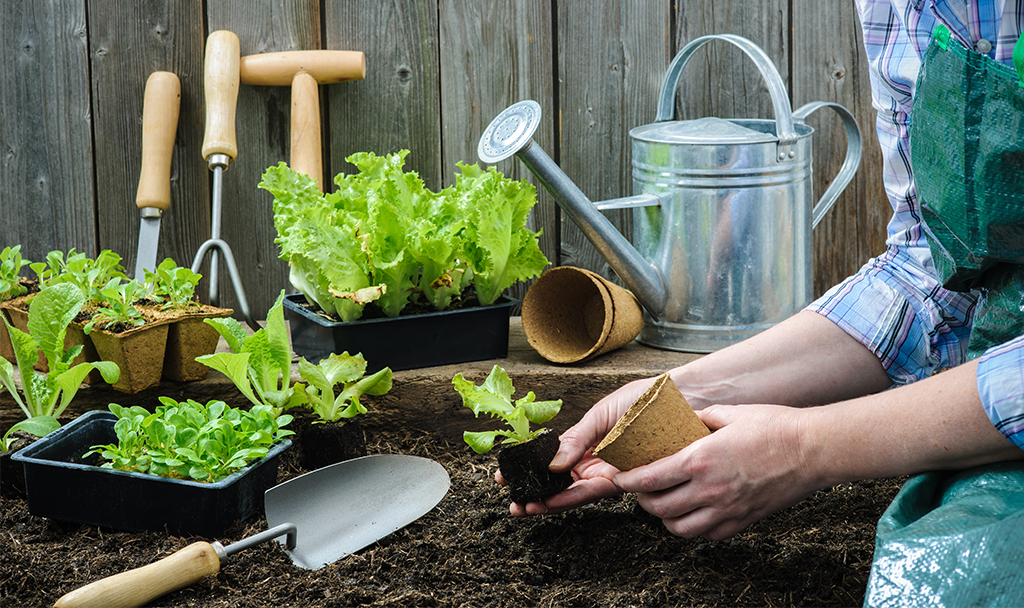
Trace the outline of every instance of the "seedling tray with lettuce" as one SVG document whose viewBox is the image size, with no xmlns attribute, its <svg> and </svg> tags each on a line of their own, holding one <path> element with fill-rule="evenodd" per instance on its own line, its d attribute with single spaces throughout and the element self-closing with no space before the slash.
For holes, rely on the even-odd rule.
<svg viewBox="0 0 1024 608">
<path fill-rule="evenodd" d="M 525 228 L 529 212 L 536 203 L 536 190 L 526 180 L 511 181 L 495 170 L 460 163 L 455 184 L 437 193 L 427 189 L 416 173 L 403 171 L 407 150 L 386 156 L 360 152 L 347 158 L 360 172 L 336 176 L 334 193 L 320 193 L 313 180 L 282 163 L 265 171 L 260 187 L 274 195 L 274 210 L 280 256 L 290 263 L 290 282 L 300 293 L 286 298 L 295 352 L 314 364 L 331 353 L 362 352 L 370 364 L 370 373 L 386 366 L 396 370 L 507 356 L 509 312 L 516 301 L 501 295 L 512 284 L 538 276 L 548 262 L 538 246 L 539 233 Z"/>
</svg>

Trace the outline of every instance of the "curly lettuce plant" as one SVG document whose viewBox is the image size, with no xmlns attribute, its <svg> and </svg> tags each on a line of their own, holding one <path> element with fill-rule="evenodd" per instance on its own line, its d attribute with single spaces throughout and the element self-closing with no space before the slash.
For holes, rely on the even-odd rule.
<svg viewBox="0 0 1024 608">
<path fill-rule="evenodd" d="M 339 174 L 334 180 L 337 187 L 334 193 L 321 193 L 311 178 L 293 171 L 283 163 L 267 169 L 259 186 L 272 194 L 280 257 L 290 262 L 290 283 L 325 312 L 350 322 L 361 317 L 365 306 L 372 302 L 388 317 L 397 317 L 410 302 L 427 301 L 435 310 L 443 310 L 472 287 L 481 305 L 492 304 L 508 286 L 539 275 L 548 262 L 538 247 L 539 233 L 526 229 L 529 212 L 536 203 L 536 190 L 529 182 L 509 180 L 492 167 L 485 171 L 474 165 L 457 164 L 461 173 L 453 186 L 436 193 L 428 189 L 416 173 L 403 171 L 407 149 L 385 157 L 361 152 L 346 159 L 360 170 L 354 175 Z"/>
<path fill-rule="evenodd" d="M 540 434 L 544 429 L 530 430 L 530 424 L 542 424 L 552 419 L 560 410 L 563 401 L 536 401 L 536 396 L 532 391 L 522 398 L 513 402 L 514 387 L 509 377 L 502 367 L 495 365 L 482 385 L 478 386 L 467 380 L 459 372 L 453 379 L 453 385 L 462 397 L 463 405 L 471 409 L 476 417 L 483 413 L 505 422 L 511 428 L 479 432 L 464 431 L 464 440 L 476 452 L 482 454 L 491 451 L 498 436 L 505 437 L 502 445 L 514 445 L 526 442 Z"/>
<path fill-rule="evenodd" d="M 314 423 L 328 423 L 351 418 L 368 412 L 359 400 L 363 394 L 377 396 L 385 394 L 391 389 L 393 376 L 391 368 L 386 367 L 369 376 L 364 376 L 367 364 L 362 354 L 351 355 L 344 352 L 340 354 L 333 353 L 315 365 L 303 358 L 299 361 L 298 372 L 301 378 L 306 381 L 307 405 L 318 418 Z M 335 389 L 340 384 L 340 389 Z"/>
<path fill-rule="evenodd" d="M 15 384 L 14 367 L 9 361 L 0 357 L 0 381 L 28 418 L 13 425 L 4 436 L 2 447 L 6 450 L 15 431 L 24 431 L 40 437 L 60 427 L 57 417 L 66 409 L 76 394 L 86 376 L 94 369 L 99 370 L 104 381 L 112 384 L 118 382 L 120 371 L 116 364 L 107 361 L 87 362 L 71 365 L 83 348 L 80 344 L 65 350 L 65 338 L 68 325 L 84 304 L 85 298 L 76 285 L 58 284 L 45 288 L 33 297 L 29 306 L 27 333 L 14 327 L 4 319 L 14 351 L 24 397 L 20 397 Z M 44 374 L 33 371 L 40 351 L 44 354 L 50 370 Z"/>
</svg>

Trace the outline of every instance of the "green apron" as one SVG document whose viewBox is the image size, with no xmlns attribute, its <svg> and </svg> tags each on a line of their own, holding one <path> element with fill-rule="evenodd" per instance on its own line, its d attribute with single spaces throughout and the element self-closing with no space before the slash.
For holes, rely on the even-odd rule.
<svg viewBox="0 0 1024 608">
<path fill-rule="evenodd" d="M 1017 44 L 1013 54 L 1015 70 L 960 45 L 945 26 L 938 26 L 923 60 L 915 93 L 910 134 L 912 164 L 928 241 L 939 277 L 945 287 L 957 291 L 980 290 L 982 298 L 975 316 L 967 352 L 970 359 L 979 356 L 989 347 L 1024 334 L 1024 35 Z M 865 606 L 1024 606 L 1024 485 L 1024 463 L 998 463 L 958 472 L 932 472 L 910 478 L 878 522 L 873 563 L 864 599 Z"/>
</svg>

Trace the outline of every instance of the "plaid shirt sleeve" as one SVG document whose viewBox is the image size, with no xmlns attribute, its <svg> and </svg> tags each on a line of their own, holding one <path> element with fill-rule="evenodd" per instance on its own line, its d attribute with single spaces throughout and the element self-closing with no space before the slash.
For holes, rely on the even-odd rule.
<svg viewBox="0 0 1024 608">
<path fill-rule="evenodd" d="M 989 2 L 967 1 L 962 11 L 950 11 L 947 3 L 930 0 L 856 0 L 870 71 L 873 105 L 877 111 L 876 128 L 882 151 L 885 192 L 894 211 L 888 226 L 887 249 L 883 255 L 869 261 L 858 273 L 836 286 L 807 308 L 827 317 L 877 355 L 896 386 L 925 378 L 939 369 L 964 363 L 977 294 L 947 291 L 938 283 L 922 227 L 910 160 L 908 126 L 910 122 L 914 88 L 922 56 L 930 40 L 932 30 L 941 20 L 961 41 L 996 40 L 991 56 L 1007 64 L 1024 20 L 1024 0 L 1006 0 L 1002 15 L 997 14 Z M 1024 336 L 989 350 L 979 361 L 978 388 L 987 414 L 1003 435 L 1024 449 Z"/>
</svg>

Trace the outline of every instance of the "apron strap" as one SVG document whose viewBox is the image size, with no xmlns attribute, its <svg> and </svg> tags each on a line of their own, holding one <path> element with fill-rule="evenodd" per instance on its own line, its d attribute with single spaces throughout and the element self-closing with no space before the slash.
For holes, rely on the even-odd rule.
<svg viewBox="0 0 1024 608">
<path fill-rule="evenodd" d="M 1023 31 L 1015 46 L 1012 55 L 1012 60 L 1017 72 L 1019 83 L 1018 81 L 1019 86 L 1024 87 L 1024 33 Z"/>
</svg>

